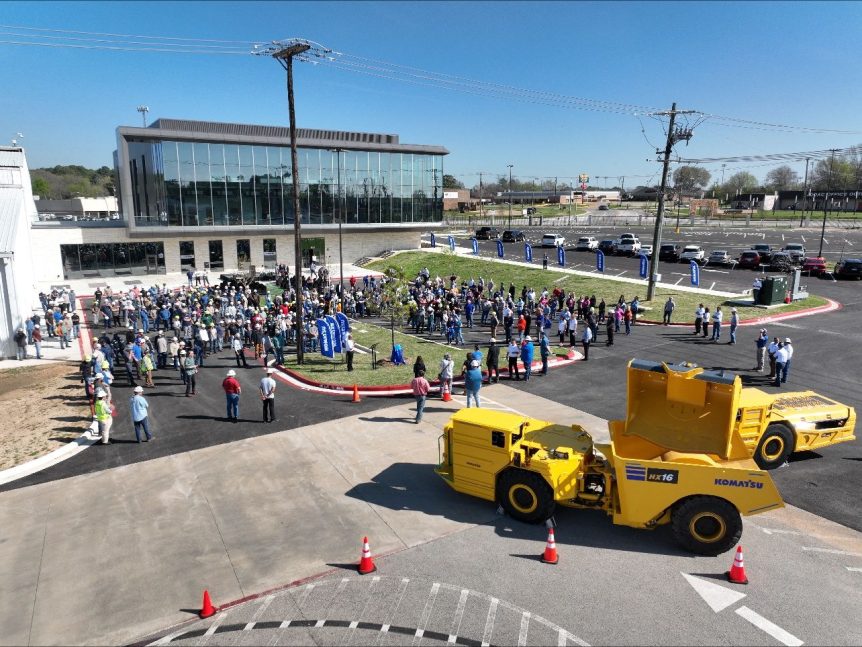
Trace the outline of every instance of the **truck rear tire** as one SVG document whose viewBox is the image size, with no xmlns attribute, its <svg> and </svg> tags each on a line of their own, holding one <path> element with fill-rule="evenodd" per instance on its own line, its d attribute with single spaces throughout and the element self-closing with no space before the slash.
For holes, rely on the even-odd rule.
<svg viewBox="0 0 862 647">
<path fill-rule="evenodd" d="M 675 505 L 672 512 L 672 528 L 676 541 L 687 550 L 703 555 L 715 556 L 732 549 L 738 542 L 742 533 L 742 519 L 736 507 L 726 500 L 711 496 L 693 496 L 682 501 Z"/>
<path fill-rule="evenodd" d="M 550 487 L 540 475 L 526 470 L 518 469 L 508 469 L 498 477 L 497 490 L 498 501 L 504 509 L 512 518 L 529 523 L 536 523 L 544 521 L 553 515 L 555 507 L 553 492 Z"/>
<path fill-rule="evenodd" d="M 784 423 L 773 423 L 768 426 L 761 439 L 754 454 L 754 459 L 760 468 L 766 470 L 774 469 L 784 464 L 793 450 L 795 445 L 793 432 Z"/>
</svg>

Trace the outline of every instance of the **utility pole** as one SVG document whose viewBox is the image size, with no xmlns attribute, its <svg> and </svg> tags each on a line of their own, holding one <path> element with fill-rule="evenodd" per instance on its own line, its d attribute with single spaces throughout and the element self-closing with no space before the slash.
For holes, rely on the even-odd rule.
<svg viewBox="0 0 862 647">
<path fill-rule="evenodd" d="M 143 126 L 145 129 L 147 125 L 146 122 L 146 116 L 149 111 L 148 106 L 144 105 L 140 105 L 135 109 L 142 114 L 142 120 Z"/>
<path fill-rule="evenodd" d="M 651 301 L 654 295 L 657 278 L 658 260 L 661 241 L 662 226 L 664 213 L 665 195 L 667 188 L 667 180 L 671 153 L 674 144 L 681 140 L 689 141 L 693 135 L 691 129 L 685 128 L 675 129 L 675 122 L 677 114 L 688 114 L 695 111 L 677 111 L 675 101 L 670 111 L 655 113 L 659 115 L 666 115 L 670 116 L 666 145 L 664 153 L 662 177 L 658 200 L 655 226 L 653 238 L 653 252 L 650 257 L 650 269 L 646 300 Z"/>
<path fill-rule="evenodd" d="M 269 46 L 259 49 L 256 45 L 253 54 L 273 56 L 286 71 L 288 96 L 292 182 L 292 197 L 294 216 L 296 305 L 297 345 L 297 364 L 302 366 L 304 357 L 304 316 L 302 280 L 301 211 L 300 207 L 296 123 L 294 101 L 293 78 L 293 60 L 295 56 L 300 55 L 311 49 L 311 45 L 303 41 L 291 40 L 287 41 L 275 41 Z"/>
<path fill-rule="evenodd" d="M 807 192 L 808 178 L 809 162 L 810 158 L 806 158 L 805 177 L 804 176 L 803 194 L 801 214 L 800 221 L 800 227 L 802 227 L 804 222 L 806 205 L 807 203 Z"/>
<path fill-rule="evenodd" d="M 623 198 L 625 194 L 624 190 L 625 176 L 621 176 L 617 179 L 621 181 L 620 182 L 621 187 L 620 188 L 620 207 L 622 207 L 622 204 Z"/>
<path fill-rule="evenodd" d="M 508 164 L 509 172 L 509 184 L 508 186 L 509 196 L 508 204 L 509 202 L 508 217 L 508 229 L 512 229 L 512 202 L 513 198 L 512 193 L 512 164 Z"/>
<path fill-rule="evenodd" d="M 834 163 L 834 156 L 838 149 L 830 149 L 831 153 L 829 173 L 829 179 L 827 185 L 827 190 L 824 198 L 823 211 L 823 218 L 820 242 L 818 257 L 822 257 L 822 253 L 824 241 L 827 213 L 827 206 L 832 186 Z"/>
<path fill-rule="evenodd" d="M 343 256 L 342 233 L 342 226 L 344 218 L 344 211 L 342 199 L 342 190 L 340 170 L 340 154 L 346 150 L 342 148 L 328 149 L 337 153 L 337 182 L 338 194 L 337 198 L 338 210 L 338 229 L 339 251 L 340 292 L 339 296 L 343 300 L 344 281 L 343 272 Z"/>
<path fill-rule="evenodd" d="M 481 171 L 479 174 L 480 179 L 479 186 L 479 199 L 480 221 L 484 222 L 483 205 L 483 179 L 482 177 L 483 175 Z M 493 221 L 491 224 L 493 225 Z"/>
</svg>

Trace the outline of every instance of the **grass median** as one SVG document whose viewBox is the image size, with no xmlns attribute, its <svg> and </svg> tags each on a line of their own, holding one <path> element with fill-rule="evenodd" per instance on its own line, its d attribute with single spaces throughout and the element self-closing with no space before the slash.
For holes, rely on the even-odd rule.
<svg viewBox="0 0 862 647">
<path fill-rule="evenodd" d="M 594 276 L 581 276 L 552 269 L 544 270 L 539 266 L 517 265 L 480 258 L 443 253 L 417 251 L 404 253 L 368 264 L 367 268 L 382 271 L 391 264 L 400 267 L 408 279 L 414 278 L 423 267 L 428 267 L 432 277 L 438 275 L 447 279 L 453 274 L 459 277 L 457 281 L 482 278 L 494 281 L 495 286 L 514 284 L 518 296 L 523 286 L 534 287 L 538 292 L 545 288 L 550 292 L 557 286 L 578 295 L 595 295 L 598 303 L 603 297 L 610 308 L 622 294 L 628 303 L 638 295 L 641 307 L 648 310 L 640 316 L 646 320 L 662 320 L 663 304 L 672 295 L 676 304 L 673 322 L 693 322 L 695 309 L 701 302 L 712 311 L 720 304 L 725 314 L 725 322 L 729 321 L 730 302 L 736 299 L 717 296 L 706 291 L 698 292 L 681 291 L 666 287 L 657 287 L 654 300 L 646 302 L 646 280 L 638 284 Z M 769 314 L 785 313 L 827 304 L 826 298 L 812 295 L 808 298 L 768 309 L 736 305 L 741 321 L 757 318 Z M 537 248 L 534 252 L 534 259 L 541 257 L 541 250 Z M 555 263 L 555 253 L 548 263 Z M 551 258 L 553 250 L 547 250 Z"/>
<path fill-rule="evenodd" d="M 446 345 L 444 336 L 441 341 L 426 340 L 395 329 L 395 344 L 401 344 L 406 364 L 401 366 L 386 364 L 373 370 L 371 353 L 356 352 L 354 358 L 354 371 L 347 373 L 345 360 L 336 352 L 334 359 L 325 358 L 319 353 L 305 353 L 303 366 L 297 366 L 295 355 L 286 356 L 284 366 L 300 373 L 310 379 L 325 383 L 343 385 L 351 388 L 354 383 L 360 386 L 408 384 L 413 377 L 412 366 L 417 356 L 421 355 L 426 366 L 426 377 L 430 382 L 437 378 L 441 359 L 445 353 L 449 352 L 455 364 L 455 376 L 459 375 L 467 352 L 473 350 L 473 343 L 457 346 Z M 370 349 L 371 344 L 377 344 L 377 360 L 389 360 L 392 347 L 392 337 L 390 329 L 361 320 L 351 322 L 351 332 L 357 344 Z M 568 348 L 551 346 L 552 354 L 566 356 Z M 505 365 L 505 345 L 501 343 L 501 366 Z M 487 337 L 483 337 L 481 347 L 486 357 Z M 539 359 L 538 343 L 536 344 L 535 359 Z M 483 358 L 483 371 L 486 362 Z"/>
</svg>

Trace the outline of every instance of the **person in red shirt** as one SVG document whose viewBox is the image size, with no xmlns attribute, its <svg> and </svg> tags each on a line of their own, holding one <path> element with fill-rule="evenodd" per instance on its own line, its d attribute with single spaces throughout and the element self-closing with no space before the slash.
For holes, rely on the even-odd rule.
<svg viewBox="0 0 862 647">
<path fill-rule="evenodd" d="M 425 371 L 420 369 L 417 376 L 411 382 L 411 386 L 417 405 L 417 410 L 415 420 L 415 424 L 419 424 L 422 419 L 427 397 L 430 387 L 429 383 L 425 377 Z"/>
<path fill-rule="evenodd" d="M 227 372 L 227 376 L 223 381 L 222 386 L 226 395 L 227 419 L 233 422 L 237 422 L 239 410 L 239 399 L 241 392 L 241 386 L 235 377 L 236 373 L 232 369 Z"/>
</svg>

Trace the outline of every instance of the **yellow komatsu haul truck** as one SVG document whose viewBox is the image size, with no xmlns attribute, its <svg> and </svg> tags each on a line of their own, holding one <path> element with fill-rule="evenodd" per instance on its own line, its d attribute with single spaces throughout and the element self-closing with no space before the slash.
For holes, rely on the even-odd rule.
<svg viewBox="0 0 862 647">
<path fill-rule="evenodd" d="M 610 444 L 594 443 L 590 434 L 579 425 L 566 426 L 509 413 L 467 408 L 454 414 L 441 435 L 441 461 L 436 471 L 454 490 L 499 503 L 512 517 L 529 522 L 541 522 L 552 515 L 556 505 L 605 510 L 616 524 L 648 529 L 670 523 L 677 541 L 690 551 L 715 556 L 733 548 L 742 534 L 742 518 L 784 506 L 770 475 L 753 462 L 738 412 L 744 412 L 741 382 L 738 377 L 687 366 L 632 360 L 629 364 L 626 419 L 609 421 Z"/>
</svg>

